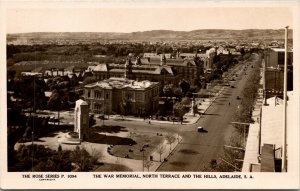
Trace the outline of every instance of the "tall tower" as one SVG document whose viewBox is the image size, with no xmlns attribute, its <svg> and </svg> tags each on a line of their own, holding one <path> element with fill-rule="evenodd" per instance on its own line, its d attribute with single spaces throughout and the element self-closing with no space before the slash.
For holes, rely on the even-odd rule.
<svg viewBox="0 0 300 191">
<path fill-rule="evenodd" d="M 129 78 L 133 76 L 131 76 L 132 74 L 132 63 L 131 61 L 132 55 L 131 53 L 127 56 L 125 64 L 124 78 L 126 79 L 126 78 L 130 79 Z"/>
<path fill-rule="evenodd" d="M 166 65 L 166 58 L 164 53 L 162 54 L 161 55 L 161 65 Z"/>
</svg>

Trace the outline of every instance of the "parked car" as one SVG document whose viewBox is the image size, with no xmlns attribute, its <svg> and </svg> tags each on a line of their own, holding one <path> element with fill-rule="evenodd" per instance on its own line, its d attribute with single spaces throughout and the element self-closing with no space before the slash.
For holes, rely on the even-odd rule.
<svg viewBox="0 0 300 191">
<path fill-rule="evenodd" d="M 235 98 L 238 100 L 242 99 L 238 96 Z"/>
<path fill-rule="evenodd" d="M 204 132 L 204 128 L 202 126 L 198 126 L 197 129 L 198 132 Z"/>
</svg>

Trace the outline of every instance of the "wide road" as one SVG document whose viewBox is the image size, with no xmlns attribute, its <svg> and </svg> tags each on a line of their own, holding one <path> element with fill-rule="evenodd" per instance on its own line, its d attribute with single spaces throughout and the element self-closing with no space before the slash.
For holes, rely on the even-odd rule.
<svg viewBox="0 0 300 191">
<path fill-rule="evenodd" d="M 247 76 L 254 70 L 249 66 L 244 72 L 242 64 L 238 64 L 238 77 L 235 77 L 236 81 L 234 83 L 235 89 L 228 86 L 223 91 L 202 117 L 196 124 L 189 126 L 183 126 L 180 133 L 183 139 L 182 141 L 164 163 L 159 167 L 158 171 L 204 171 L 205 167 L 209 167 L 210 159 L 217 159 L 223 155 L 223 147 L 229 140 L 234 131 L 234 127 L 230 123 L 235 112 L 237 110 L 241 100 L 237 100 L 236 97 L 241 95 L 243 88 L 247 82 Z M 197 133 L 197 126 L 202 126 L 208 132 L 202 133 Z M 252 54 L 253 62 L 259 60 L 259 56 L 256 54 Z"/>
</svg>

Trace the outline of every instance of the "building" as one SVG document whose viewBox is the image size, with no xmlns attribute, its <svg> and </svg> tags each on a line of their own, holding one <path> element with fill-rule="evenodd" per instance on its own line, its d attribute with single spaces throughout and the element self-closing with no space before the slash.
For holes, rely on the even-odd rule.
<svg viewBox="0 0 300 191">
<path fill-rule="evenodd" d="M 284 59 L 285 49 L 283 48 L 270 48 L 265 51 L 265 56 L 266 68 L 273 68 L 282 69 L 284 66 Z M 292 66 L 293 64 L 293 53 L 290 49 L 290 51 L 288 51 L 288 66 Z"/>
<path fill-rule="evenodd" d="M 263 62 L 264 76 L 263 75 L 264 81 L 264 86 L 265 98 L 267 99 L 274 96 L 278 96 L 282 98 L 283 96 L 283 92 L 284 70 L 283 72 L 284 64 L 284 49 L 276 48 L 272 48 L 265 51 L 265 57 Z M 292 91 L 293 89 L 293 52 L 289 50 L 288 54 L 288 58 L 287 85 L 287 91 Z"/>
<path fill-rule="evenodd" d="M 170 58 L 166 57 L 162 53 L 160 58 L 156 57 L 146 57 L 149 61 L 149 65 L 157 65 L 155 66 L 161 65 L 165 65 L 169 66 L 174 69 L 174 70 L 179 76 L 179 78 L 188 82 L 192 85 L 197 85 L 199 82 L 204 73 L 211 70 L 213 66 L 213 62 L 215 54 L 215 53 L 214 49 L 208 49 L 205 54 L 193 53 L 181 53 L 177 52 L 177 54 L 175 58 Z M 144 54 L 144 58 L 148 55 L 151 53 L 146 53 L 148 54 Z"/>
<path fill-rule="evenodd" d="M 202 74 L 203 73 L 202 66 L 199 60 L 199 62 L 193 59 L 165 59 L 163 62 L 162 59 L 150 59 L 149 65 L 153 66 L 151 67 L 156 67 L 160 66 L 169 67 L 179 76 L 177 77 L 179 80 L 173 81 L 170 83 L 176 83 L 180 80 L 185 80 L 189 82 L 192 85 L 196 85 Z"/>
<path fill-rule="evenodd" d="M 95 83 L 89 84 L 84 87 L 84 97 L 89 106 L 90 112 L 97 114 L 111 114 L 116 113 L 121 114 L 143 116 L 141 115 L 152 113 L 158 109 L 159 93 L 159 82 L 151 82 L 147 80 L 139 81 L 132 80 L 124 78 L 110 78 Z"/>
<path fill-rule="evenodd" d="M 281 172 L 281 166 L 282 152 L 283 142 L 282 142 L 284 134 L 282 124 L 283 126 L 283 110 L 284 112 L 283 100 L 277 97 L 272 97 L 267 100 L 267 104 L 261 104 L 256 113 L 256 117 L 258 118 L 254 124 L 250 124 L 244 161 L 242 172 Z M 293 136 L 293 130 L 295 123 L 293 123 L 297 118 L 295 112 L 295 107 L 293 106 L 296 100 L 294 98 L 293 92 L 288 92 L 289 99 L 287 102 L 287 141 Z M 287 153 L 295 152 L 291 148 L 287 146 Z M 291 169 L 288 164 L 288 169 Z"/>
<path fill-rule="evenodd" d="M 130 57 L 128 57 L 125 64 L 117 64 L 113 63 L 103 64 L 99 64 L 96 66 L 89 66 L 88 71 L 93 73 L 97 80 L 101 80 L 108 79 L 112 77 L 119 78 L 123 78 L 123 77 L 137 81 L 148 80 L 152 82 L 159 82 L 161 91 L 165 84 L 178 83 L 180 79 L 179 76 L 172 67 L 167 65 L 162 61 L 157 65 L 149 64 L 149 59 L 141 58 L 137 57 L 133 62 Z"/>
</svg>

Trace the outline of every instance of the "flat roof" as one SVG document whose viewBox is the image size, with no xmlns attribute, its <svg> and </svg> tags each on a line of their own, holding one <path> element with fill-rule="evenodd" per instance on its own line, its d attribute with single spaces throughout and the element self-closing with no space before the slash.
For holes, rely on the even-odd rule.
<svg viewBox="0 0 300 191">
<path fill-rule="evenodd" d="M 129 88 L 133 89 L 138 90 L 146 89 L 152 86 L 154 86 L 158 84 L 158 82 L 151 82 L 147 80 L 139 81 L 132 80 L 124 78 L 113 78 L 106 79 L 102 81 L 101 81 L 86 85 L 85 87 L 88 88 L 99 87 L 105 89 L 111 89 L 116 88 L 118 89 Z"/>
</svg>

